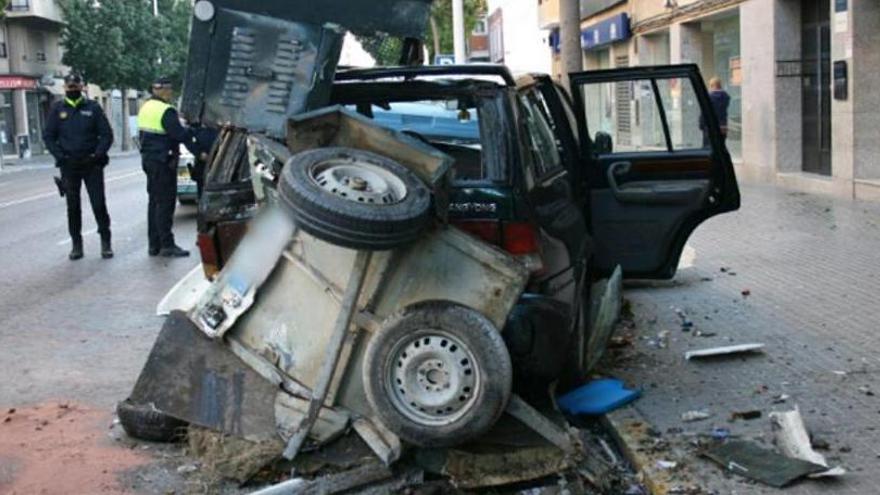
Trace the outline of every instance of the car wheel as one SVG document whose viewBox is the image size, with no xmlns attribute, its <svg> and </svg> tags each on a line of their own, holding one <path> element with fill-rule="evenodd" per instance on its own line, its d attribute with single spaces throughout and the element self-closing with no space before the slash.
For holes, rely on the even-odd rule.
<svg viewBox="0 0 880 495">
<path fill-rule="evenodd" d="M 184 438 L 188 423 L 161 412 L 151 405 L 137 405 L 127 399 L 117 404 L 117 415 L 124 430 L 129 436 L 142 440 L 164 443 L 178 441 Z"/>
<path fill-rule="evenodd" d="M 279 185 L 281 203 L 301 228 L 313 235 L 328 242 L 353 249 L 380 250 L 392 249 L 413 241 L 423 232 L 430 220 L 431 195 L 425 184 L 410 170 L 391 159 L 366 151 L 347 148 L 326 148 L 303 152 L 292 157 L 285 165 Z"/>
<path fill-rule="evenodd" d="M 372 338 L 366 349 L 363 374 L 366 396 L 378 419 L 390 430 L 409 443 L 420 446 L 437 447 L 459 444 L 482 434 L 492 427 L 503 412 L 511 395 L 512 369 L 510 358 L 500 334 L 491 321 L 475 310 L 449 302 L 427 302 L 414 305 L 389 318 Z"/>
</svg>

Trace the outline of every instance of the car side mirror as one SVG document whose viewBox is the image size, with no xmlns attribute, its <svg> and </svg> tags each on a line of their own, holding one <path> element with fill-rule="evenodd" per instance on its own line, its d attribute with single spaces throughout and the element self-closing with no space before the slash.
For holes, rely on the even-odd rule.
<svg viewBox="0 0 880 495">
<path fill-rule="evenodd" d="M 613 151 L 613 142 L 612 138 L 610 134 L 602 131 L 596 133 L 593 145 L 594 150 L 596 155 L 608 154 Z"/>
</svg>

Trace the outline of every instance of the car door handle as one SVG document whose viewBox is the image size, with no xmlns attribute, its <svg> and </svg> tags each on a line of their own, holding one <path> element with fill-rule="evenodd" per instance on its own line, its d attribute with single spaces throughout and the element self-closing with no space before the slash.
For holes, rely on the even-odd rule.
<svg viewBox="0 0 880 495">
<path fill-rule="evenodd" d="M 617 175 L 627 174 L 631 170 L 632 164 L 628 161 L 618 161 L 610 164 L 607 170 L 607 180 L 613 192 L 617 194 L 620 189 L 617 180 Z"/>
</svg>

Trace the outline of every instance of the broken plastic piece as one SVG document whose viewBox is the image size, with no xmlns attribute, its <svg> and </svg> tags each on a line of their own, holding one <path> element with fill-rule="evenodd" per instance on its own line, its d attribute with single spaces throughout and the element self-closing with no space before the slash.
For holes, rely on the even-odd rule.
<svg viewBox="0 0 880 495">
<path fill-rule="evenodd" d="M 813 450 L 803 419 L 797 407 L 793 411 L 779 412 L 771 412 L 769 416 L 775 432 L 776 442 L 780 449 L 785 455 L 824 466 L 827 470 L 809 475 L 812 478 L 841 476 L 847 472 L 841 467 L 829 468 L 829 464 L 823 455 Z"/>
<path fill-rule="evenodd" d="M 807 475 L 824 471 L 825 467 L 814 463 L 787 457 L 745 441 L 729 441 L 702 452 L 702 454 L 731 472 L 766 484 L 774 487 L 781 488 Z"/>
<path fill-rule="evenodd" d="M 701 410 L 696 410 L 683 413 L 681 416 L 682 421 L 687 422 L 691 422 L 698 421 L 710 418 L 712 415 L 709 411 Z"/>
<path fill-rule="evenodd" d="M 571 391 L 558 399 L 558 404 L 562 411 L 568 414 L 601 415 L 619 408 L 639 398 L 641 394 L 641 390 L 632 390 L 625 388 L 623 382 L 617 379 L 601 379 L 589 383 Z"/>
<path fill-rule="evenodd" d="M 751 343 L 749 344 L 745 344 L 729 346 L 718 347 L 699 350 L 689 351 L 685 353 L 685 359 L 689 360 L 693 358 L 700 358 L 725 355 L 757 352 L 762 351 L 766 344 L 758 343 Z"/>
</svg>

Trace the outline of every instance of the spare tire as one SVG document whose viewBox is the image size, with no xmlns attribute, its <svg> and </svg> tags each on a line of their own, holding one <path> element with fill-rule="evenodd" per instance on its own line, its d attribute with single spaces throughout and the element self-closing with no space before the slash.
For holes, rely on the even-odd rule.
<svg viewBox="0 0 880 495">
<path fill-rule="evenodd" d="M 511 396 L 512 376 L 511 360 L 500 333 L 489 319 L 473 309 L 446 301 L 429 301 L 416 304 L 389 318 L 371 339 L 366 350 L 363 367 L 364 390 L 375 415 L 384 426 L 410 444 L 426 447 L 443 447 L 463 443 L 488 431 L 503 413 Z"/>
<path fill-rule="evenodd" d="M 130 436 L 137 439 L 162 443 L 179 441 L 185 438 L 188 425 L 186 421 L 175 418 L 159 410 L 152 405 L 138 405 L 127 399 L 117 404 L 117 416 L 126 433 Z"/>
<path fill-rule="evenodd" d="M 383 156 L 362 150 L 336 147 L 305 151 L 290 158 L 283 169 L 278 188 L 281 203 L 300 228 L 316 237 L 336 245 L 359 250 L 389 250 L 411 242 L 419 236 L 429 224 L 431 196 L 427 186 L 411 171 L 395 161 Z"/>
</svg>

